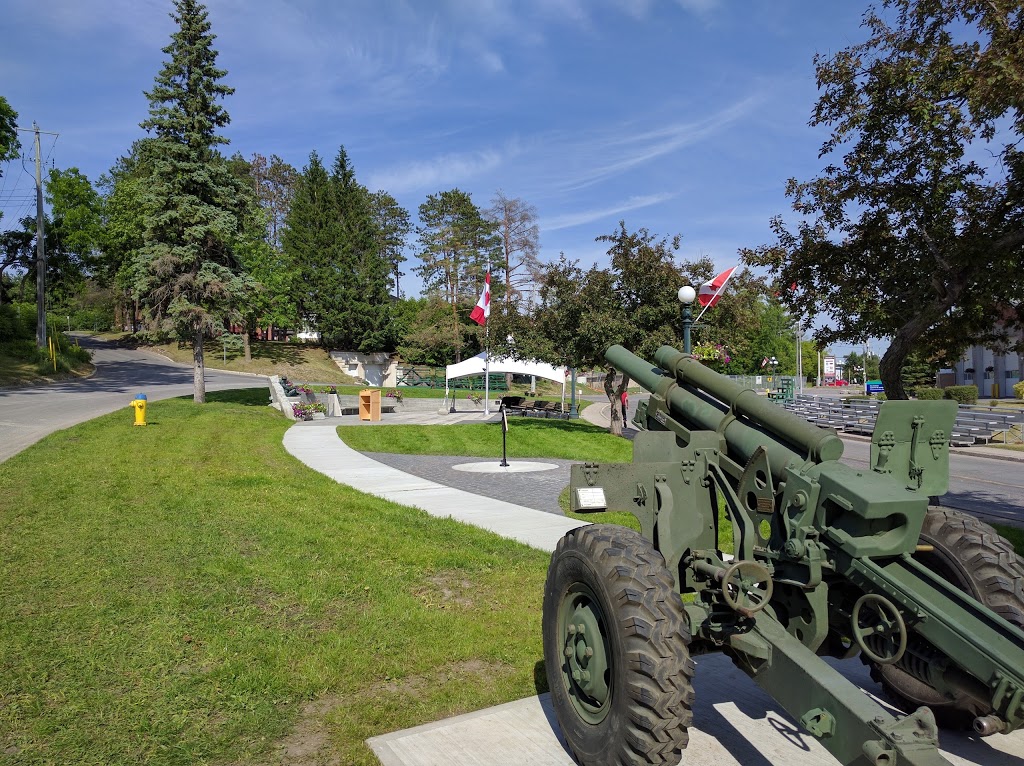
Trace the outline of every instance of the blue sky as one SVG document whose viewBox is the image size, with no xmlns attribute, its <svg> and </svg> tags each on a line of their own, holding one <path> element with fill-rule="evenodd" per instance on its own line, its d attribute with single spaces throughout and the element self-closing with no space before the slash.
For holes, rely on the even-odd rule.
<svg viewBox="0 0 1024 766">
<path fill-rule="evenodd" d="M 224 103 L 231 116 L 228 152 L 277 154 L 300 169 L 313 149 L 329 162 L 344 143 L 362 184 L 391 192 L 412 214 L 429 194 L 457 186 L 485 208 L 497 189 L 537 206 L 543 259 L 555 259 L 561 251 L 585 265 L 604 262 L 604 249 L 593 238 L 613 231 L 619 221 L 663 235 L 682 234 L 683 257 L 711 256 L 722 270 L 737 263 L 737 248 L 771 242 L 768 221 L 775 213 L 793 217 L 783 190 L 788 177 L 809 178 L 823 166 L 817 155 L 824 133 L 807 125 L 816 96 L 813 54 L 833 52 L 861 39 L 860 17 L 867 3 L 796 0 L 211 0 L 207 3 L 221 65 L 236 93 Z M 58 167 L 78 167 L 94 181 L 143 134 L 137 124 L 148 115 L 144 91 L 151 87 L 173 28 L 170 0 L 4 0 L 0 54 L 0 89 L 26 127 L 34 121 L 60 138 L 44 137 L 42 154 Z M 0 208 L 9 227 L 32 188 L 33 179 L 15 161 L 0 180 Z M 420 286 L 410 274 L 402 288 L 414 295 Z"/>
</svg>

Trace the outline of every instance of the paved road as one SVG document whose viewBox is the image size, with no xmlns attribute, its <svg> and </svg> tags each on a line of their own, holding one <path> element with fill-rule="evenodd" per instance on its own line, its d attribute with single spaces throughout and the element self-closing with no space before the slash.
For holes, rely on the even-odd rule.
<svg viewBox="0 0 1024 766">
<path fill-rule="evenodd" d="M 0 463 L 53 432 L 123 408 L 128 423 L 134 417 L 128 406 L 137 393 L 145 393 L 149 401 L 188 395 L 193 392 L 193 373 L 191 367 L 171 362 L 153 353 L 124 349 L 96 339 L 83 337 L 79 339 L 82 346 L 93 350 L 96 373 L 92 378 L 31 387 L 0 389 Z M 207 391 L 268 386 L 266 378 L 207 370 L 206 385 Z"/>
</svg>

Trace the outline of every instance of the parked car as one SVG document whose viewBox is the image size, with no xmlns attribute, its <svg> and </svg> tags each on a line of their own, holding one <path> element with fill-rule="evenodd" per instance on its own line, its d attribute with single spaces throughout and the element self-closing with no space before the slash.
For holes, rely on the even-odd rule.
<svg viewBox="0 0 1024 766">
<path fill-rule="evenodd" d="M 828 386 L 845 386 L 849 385 L 848 381 L 841 379 L 837 379 L 835 380 L 826 382 L 825 385 Z"/>
</svg>

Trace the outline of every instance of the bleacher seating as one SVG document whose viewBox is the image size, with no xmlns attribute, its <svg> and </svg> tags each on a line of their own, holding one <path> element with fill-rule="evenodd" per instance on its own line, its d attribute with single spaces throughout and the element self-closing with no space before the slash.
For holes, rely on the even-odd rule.
<svg viewBox="0 0 1024 766">
<path fill-rule="evenodd" d="M 813 423 L 847 433 L 870 436 L 873 431 L 880 401 L 872 400 L 848 400 L 807 395 L 797 395 L 792 402 L 784 403 L 786 408 Z M 1002 410 L 974 405 L 960 405 L 949 443 L 953 446 L 967 446 L 997 442 L 1014 443 L 1024 428 L 1024 411 Z"/>
</svg>

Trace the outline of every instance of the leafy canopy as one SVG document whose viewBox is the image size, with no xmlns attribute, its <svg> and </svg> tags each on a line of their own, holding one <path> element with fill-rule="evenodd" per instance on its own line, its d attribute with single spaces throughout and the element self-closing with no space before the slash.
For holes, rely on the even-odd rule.
<svg viewBox="0 0 1024 766">
<path fill-rule="evenodd" d="M 1021 325 L 1024 275 L 1024 159 L 1017 147 L 1024 124 L 1024 10 L 1013 0 L 887 0 L 864 14 L 867 39 L 837 53 L 814 58 L 820 96 L 810 123 L 831 129 L 820 154 L 835 158 L 816 178 L 806 181 L 790 180 L 787 190 L 803 220 L 792 230 L 779 218 L 772 222 L 778 243 L 745 253 L 748 264 L 767 266 L 784 286 L 795 282 L 799 289 L 782 297 L 790 309 L 810 321 L 826 315 L 829 325 L 815 333 L 819 343 L 858 342 L 868 337 L 891 337 L 890 347 L 881 361 L 881 376 L 890 399 L 907 397 L 899 372 L 912 351 L 936 358 L 956 358 L 970 344 L 1007 342 L 1007 330 Z"/>
</svg>

